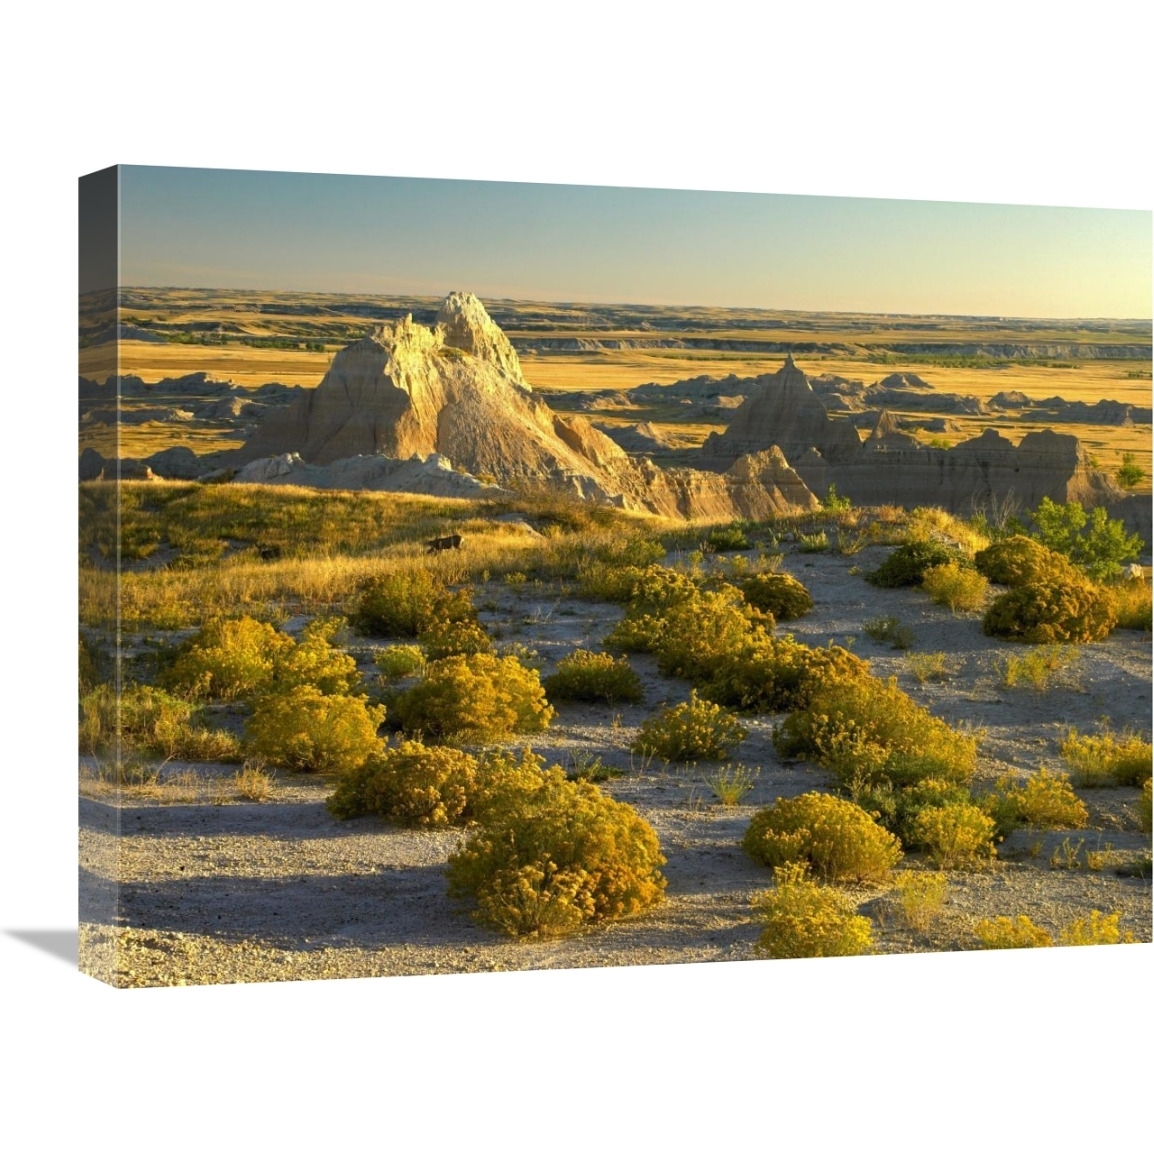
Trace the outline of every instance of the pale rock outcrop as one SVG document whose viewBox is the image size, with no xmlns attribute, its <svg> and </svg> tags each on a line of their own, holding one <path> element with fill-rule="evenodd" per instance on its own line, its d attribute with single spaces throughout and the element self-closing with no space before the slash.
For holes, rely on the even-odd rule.
<svg viewBox="0 0 1154 1154">
<path fill-rule="evenodd" d="M 693 470 L 664 472 L 647 461 L 636 461 L 580 414 L 559 415 L 525 385 L 515 353 L 475 296 L 456 292 L 445 300 L 433 329 L 414 323 L 411 317 L 379 329 L 337 353 L 321 384 L 284 408 L 271 411 L 233 461 L 242 465 L 264 458 L 286 458 L 297 483 L 310 484 L 307 469 L 359 458 L 403 460 L 438 454 L 452 459 L 474 476 L 505 486 L 545 487 L 629 509 L 688 516 L 733 516 L 745 507 L 789 507 L 792 493 L 806 508 L 813 497 L 784 461 L 764 464 L 750 475 L 695 476 Z"/>
</svg>

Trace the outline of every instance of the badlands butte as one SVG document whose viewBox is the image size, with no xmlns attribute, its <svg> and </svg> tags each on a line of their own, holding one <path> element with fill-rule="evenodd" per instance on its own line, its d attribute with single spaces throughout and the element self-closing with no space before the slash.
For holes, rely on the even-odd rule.
<svg viewBox="0 0 1154 1154">
<path fill-rule="evenodd" d="M 759 518 L 816 508 L 831 488 L 860 505 L 935 505 L 959 514 L 995 504 L 1034 507 L 1042 499 L 1104 506 L 1149 540 L 1148 485 L 1126 492 L 1112 477 L 1127 451 L 1150 473 L 1150 324 L 1123 322 L 1065 322 L 1053 332 L 1042 322 L 941 318 L 782 317 L 726 311 L 507 306 L 508 334 L 471 293 L 453 292 L 430 313 L 429 301 L 367 302 L 292 294 L 212 294 L 204 291 L 124 290 L 120 310 L 119 365 L 110 363 L 111 316 L 94 309 L 82 338 L 81 427 L 80 476 L 220 480 L 469 496 L 540 487 L 637 512 L 689 519 Z M 350 336 L 359 327 L 364 334 L 329 352 L 332 335 Z M 667 380 L 636 380 L 656 368 Z M 260 380 L 262 365 L 282 379 Z"/>
</svg>

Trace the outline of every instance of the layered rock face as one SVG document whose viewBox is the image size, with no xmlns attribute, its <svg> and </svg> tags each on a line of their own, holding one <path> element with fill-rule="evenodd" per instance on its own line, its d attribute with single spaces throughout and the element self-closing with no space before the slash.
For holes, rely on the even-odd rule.
<svg viewBox="0 0 1154 1154">
<path fill-rule="evenodd" d="M 625 508 L 686 517 L 750 516 L 755 508 L 777 511 L 815 507 L 814 496 L 780 455 L 759 454 L 757 460 L 727 471 L 661 470 L 646 460 L 636 461 L 582 416 L 559 416 L 526 386 L 515 351 L 473 294 L 453 293 L 444 301 L 432 330 L 407 319 L 380 329 L 337 353 L 322 383 L 284 409 L 270 413 L 232 462 L 243 464 L 295 453 L 301 463 L 292 465 L 302 479 L 301 466 L 327 466 L 353 458 L 375 457 L 402 460 L 440 455 L 478 477 L 504 486 L 541 485 L 586 499 L 609 501 Z"/>
</svg>

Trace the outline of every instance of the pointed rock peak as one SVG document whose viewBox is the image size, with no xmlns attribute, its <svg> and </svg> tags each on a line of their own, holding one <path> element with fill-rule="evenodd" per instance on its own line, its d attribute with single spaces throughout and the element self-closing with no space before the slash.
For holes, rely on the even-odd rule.
<svg viewBox="0 0 1154 1154">
<path fill-rule="evenodd" d="M 882 408 L 879 412 L 869 439 L 879 439 L 899 433 L 900 429 L 896 418 L 886 409 Z"/>
<path fill-rule="evenodd" d="M 781 368 L 776 375 L 782 383 L 803 383 L 807 388 L 812 389 L 807 376 L 796 364 L 791 353 L 787 353 L 786 358 Z"/>
<path fill-rule="evenodd" d="M 523 379 L 517 355 L 508 339 L 500 328 L 490 317 L 481 301 L 473 293 L 453 291 L 444 299 L 437 315 L 436 324 L 444 346 L 458 349 L 494 364 L 521 387 L 529 388 Z"/>
</svg>

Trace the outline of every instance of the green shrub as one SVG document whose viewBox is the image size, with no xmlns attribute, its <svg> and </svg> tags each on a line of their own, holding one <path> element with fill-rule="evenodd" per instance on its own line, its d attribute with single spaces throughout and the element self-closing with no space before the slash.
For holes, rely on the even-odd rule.
<svg viewBox="0 0 1154 1154">
<path fill-rule="evenodd" d="M 815 690 L 832 681 L 843 681 L 866 676 L 869 664 L 839 646 L 812 648 L 798 642 L 791 636 L 777 638 L 755 629 L 735 648 L 724 655 L 703 687 L 703 694 L 718 704 L 753 712 L 772 712 L 805 708 Z"/>
<path fill-rule="evenodd" d="M 1046 929 L 1034 925 L 1026 915 L 1020 915 L 1012 919 L 1004 916 L 993 919 L 980 920 L 975 927 L 975 933 L 982 949 L 1008 949 L 1049 947 L 1053 946 L 1053 939 Z"/>
<path fill-rule="evenodd" d="M 1123 522 L 1110 519 L 1105 508 L 1100 506 L 1087 512 L 1079 502 L 1070 502 L 1061 506 L 1044 497 L 1031 516 L 1034 536 L 1051 549 L 1064 555 L 1087 572 L 1092 579 L 1100 581 L 1120 575 L 1124 563 L 1135 560 L 1140 554 L 1142 541 L 1139 534 L 1126 534 Z"/>
<path fill-rule="evenodd" d="M 417 636 L 419 643 L 424 648 L 427 660 L 434 661 L 448 656 L 467 655 L 493 652 L 493 643 L 485 630 L 478 622 L 468 619 L 454 620 L 439 618 Z"/>
<path fill-rule="evenodd" d="M 814 874 L 825 881 L 878 881 L 883 879 L 902 856 L 899 840 L 875 822 L 866 811 L 851 802 L 828 794 L 813 792 L 790 799 L 779 799 L 771 806 L 755 813 L 742 842 L 744 850 L 762 865 L 774 867 L 796 862 L 807 862 Z"/>
<path fill-rule="evenodd" d="M 776 888 L 756 896 L 751 904 L 756 918 L 764 927 L 756 944 L 757 951 L 770 958 L 805 958 L 861 955 L 873 952 L 872 927 L 869 919 L 856 914 L 854 904 L 842 894 L 819 885 L 805 877 L 804 865 L 796 864 L 775 869 Z"/>
<path fill-rule="evenodd" d="M 709 533 L 706 544 L 712 552 L 741 551 L 749 550 L 752 546 L 741 526 L 736 525 L 714 529 Z"/>
<path fill-rule="evenodd" d="M 1148 776 L 1142 786 L 1142 791 L 1137 805 L 1140 828 L 1147 833 L 1152 832 L 1152 779 Z"/>
<path fill-rule="evenodd" d="M 1122 462 L 1115 472 L 1115 479 L 1120 486 L 1127 489 L 1132 488 L 1141 482 L 1146 476 L 1145 472 L 1137 462 L 1134 452 L 1124 452 L 1122 456 Z"/>
<path fill-rule="evenodd" d="M 885 682 L 868 676 L 829 682 L 815 690 L 805 708 L 793 712 L 774 732 L 774 743 L 780 755 L 805 757 L 834 770 L 845 784 L 855 789 L 887 783 L 902 788 L 930 778 L 953 783 L 968 781 L 976 767 L 976 737 L 958 732 L 914 703 L 896 684 L 895 678 Z"/>
<path fill-rule="evenodd" d="M 402 644 L 387 647 L 378 652 L 373 661 L 381 674 L 385 679 L 404 678 L 419 673 L 425 666 L 425 653 L 418 645 Z"/>
<path fill-rule="evenodd" d="M 873 585 L 886 588 L 895 588 L 921 584 L 927 569 L 956 561 L 958 554 L 940 543 L 926 540 L 916 540 L 901 545 L 873 572 L 866 576 L 866 580 Z"/>
<path fill-rule="evenodd" d="M 1061 746 L 1062 755 L 1075 771 L 1078 786 L 1085 788 L 1110 785 L 1136 786 L 1151 778 L 1152 764 L 1152 745 L 1139 735 L 1125 732 L 1117 736 L 1108 730 L 1099 735 L 1082 735 L 1071 727 Z"/>
<path fill-rule="evenodd" d="M 235 762 L 241 761 L 239 741 L 231 733 L 207 727 L 198 721 L 199 710 L 192 704 L 151 686 L 128 686 L 123 689 L 118 703 L 114 687 L 103 683 L 81 698 L 79 744 L 82 751 L 98 755 L 109 751 L 143 754 L 165 759 Z M 117 751 L 118 725 L 121 748 Z"/>
<path fill-rule="evenodd" d="M 543 760 L 525 750 L 519 763 L 508 752 L 491 753 L 479 758 L 466 752 L 443 746 L 427 747 L 418 742 L 407 741 L 394 748 L 372 754 L 361 767 L 342 775 L 326 806 L 340 820 L 375 814 L 403 826 L 432 826 L 463 825 L 484 813 L 495 797 L 507 791 L 525 793 L 541 787 Z"/>
<path fill-rule="evenodd" d="M 665 864 L 654 830 L 629 806 L 606 797 L 592 782 L 568 781 L 558 768 L 545 772 L 540 788 L 530 793 L 506 794 L 486 815 L 482 824 L 448 860 L 450 896 L 476 900 L 478 920 L 513 937 L 546 938 L 574 932 L 584 926 L 634 915 L 662 901 L 666 883 L 658 868 Z"/>
<path fill-rule="evenodd" d="M 312 685 L 300 685 L 283 694 L 267 695 L 258 701 L 247 726 L 250 750 L 274 766 L 296 772 L 343 773 L 358 769 L 370 755 L 379 751 L 382 744 L 376 733 L 386 717 L 384 706 L 369 706 L 364 696 L 326 695 Z"/>
<path fill-rule="evenodd" d="M 516 733 L 538 732 L 547 728 L 555 713 L 547 701 L 536 670 L 526 668 L 514 657 L 498 658 L 488 653 L 464 656 L 453 656 L 429 663 L 424 677 L 418 684 L 394 698 L 392 709 L 405 732 L 439 738 L 455 735 L 498 740 Z"/>
<path fill-rule="evenodd" d="M 999 834 L 1004 836 L 1021 824 L 1041 829 L 1073 829 L 1084 828 L 1090 818 L 1086 806 L 1076 795 L 1066 774 L 1054 774 L 1043 768 L 1023 780 L 1007 775 L 999 780 L 993 792 L 983 799 L 985 807 L 995 820 Z"/>
<path fill-rule="evenodd" d="M 1069 577 L 1072 571 L 1066 558 L 1031 538 L 1019 534 L 998 541 L 975 555 L 974 561 L 977 571 L 992 582 L 1014 588 L 1048 579 Z"/>
<path fill-rule="evenodd" d="M 625 658 L 616 659 L 607 654 L 578 649 L 559 661 L 556 672 L 545 679 L 543 684 L 547 697 L 552 701 L 616 702 L 639 702 L 643 697 L 641 680 Z"/>
<path fill-rule="evenodd" d="M 182 646 L 175 662 L 162 678 L 165 687 L 202 698 L 229 700 L 252 697 L 266 691 L 271 687 L 277 663 L 294 645 L 292 638 L 268 624 L 243 615 L 238 618 L 217 618 L 208 622 Z"/>
<path fill-rule="evenodd" d="M 792 620 L 802 617 L 813 609 L 813 598 L 806 586 L 788 574 L 768 572 L 755 575 L 744 582 L 740 587 L 745 600 L 755 608 L 771 615 L 777 620 Z"/>
<path fill-rule="evenodd" d="M 987 861 L 994 853 L 993 838 L 995 831 L 995 822 L 976 806 L 966 803 L 953 803 L 941 807 L 929 806 L 920 811 L 914 821 L 914 838 L 936 864 L 945 868 L 964 868 Z"/>
<path fill-rule="evenodd" d="M 923 587 L 935 603 L 945 605 L 953 611 L 972 611 L 981 608 L 987 597 L 989 582 L 983 575 L 954 561 L 947 564 L 928 568 L 923 575 Z"/>
<path fill-rule="evenodd" d="M 698 698 L 693 690 L 689 702 L 679 704 L 644 722 L 632 749 L 643 755 L 653 755 L 669 761 L 706 760 L 725 760 L 748 733 L 733 714 L 712 702 Z"/>
<path fill-rule="evenodd" d="M 440 579 L 423 569 L 387 573 L 370 580 L 362 587 L 350 620 L 360 633 L 372 636 L 416 637 L 433 626 L 438 619 L 456 621 L 476 618 L 469 591 L 451 592 Z"/>
<path fill-rule="evenodd" d="M 1041 644 L 1064 641 L 1087 642 L 1104 639 L 1115 626 L 1117 621 L 1111 597 L 1104 590 L 1083 579 L 1073 577 L 1068 580 L 1032 583 L 1012 589 L 996 598 L 987 611 L 983 621 L 983 630 L 988 635 L 1026 643 Z"/>
</svg>

